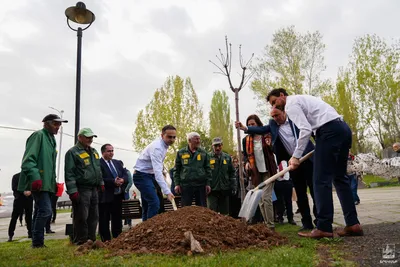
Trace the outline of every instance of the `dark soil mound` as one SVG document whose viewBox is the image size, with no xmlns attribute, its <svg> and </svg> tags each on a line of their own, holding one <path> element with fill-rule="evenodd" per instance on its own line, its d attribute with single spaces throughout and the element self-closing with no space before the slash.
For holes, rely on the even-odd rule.
<svg viewBox="0 0 400 267">
<path fill-rule="evenodd" d="M 278 234 L 270 230 L 267 226 L 262 224 L 252 225 L 248 225 L 243 222 L 224 215 L 221 215 L 209 209 L 195 206 L 184 207 L 176 211 L 169 212 L 158 215 L 134 227 L 110 242 L 106 243 L 106 247 L 115 255 L 119 255 L 129 253 L 133 253 L 190 254 L 194 251 L 189 238 L 189 231 L 193 234 L 194 242 L 198 241 L 202 249 L 206 253 L 213 251 L 239 249 L 251 247 L 255 247 L 266 248 L 272 245 L 279 245 L 284 243 L 286 239 Z"/>
</svg>

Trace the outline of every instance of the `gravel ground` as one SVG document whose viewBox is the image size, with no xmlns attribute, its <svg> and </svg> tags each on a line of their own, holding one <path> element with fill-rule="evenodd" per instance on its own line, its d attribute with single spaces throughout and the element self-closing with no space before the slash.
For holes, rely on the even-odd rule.
<svg viewBox="0 0 400 267">
<path fill-rule="evenodd" d="M 395 223 L 367 225 L 363 226 L 364 236 L 360 237 L 348 237 L 344 238 L 344 243 L 342 247 L 343 250 L 346 254 L 346 258 L 356 262 L 361 266 L 400 266 L 400 222 Z M 384 253 L 384 249 L 388 247 L 389 249 L 385 255 Z M 394 258 L 390 258 L 393 256 L 394 251 Z"/>
</svg>

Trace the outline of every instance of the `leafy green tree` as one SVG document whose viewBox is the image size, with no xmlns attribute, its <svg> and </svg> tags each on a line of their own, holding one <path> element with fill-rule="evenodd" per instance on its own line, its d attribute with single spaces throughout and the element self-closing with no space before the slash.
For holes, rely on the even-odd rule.
<svg viewBox="0 0 400 267">
<path fill-rule="evenodd" d="M 186 134 L 197 129 L 204 129 L 203 115 L 202 108 L 199 103 L 197 95 L 189 78 L 183 79 L 178 76 L 173 77 L 168 77 L 163 86 L 155 91 L 153 98 L 144 109 L 139 111 L 136 121 L 136 127 L 133 133 L 133 146 L 135 151 L 140 152 L 149 144 L 160 135 L 162 127 L 168 124 L 175 126 L 177 130 L 177 138 L 175 144 L 170 148 L 165 160 L 165 163 L 168 168 L 172 167 L 178 147 L 180 146 L 180 143 L 186 141 Z"/>
<path fill-rule="evenodd" d="M 322 95 L 327 89 L 331 89 L 331 85 L 329 81 L 321 79 L 321 74 L 326 68 L 323 55 L 325 50 L 325 45 L 322 40 L 322 35 L 317 31 L 312 33 L 308 32 L 304 34 L 295 31 L 295 27 L 291 26 L 283 28 L 274 33 L 271 44 L 265 47 L 263 55 L 259 58 L 257 63 L 252 67 L 255 71 L 255 75 L 251 85 L 251 88 L 261 103 L 265 103 L 264 98 L 271 89 L 281 87 L 287 89 L 289 93 L 296 94 Z"/>
<path fill-rule="evenodd" d="M 362 112 L 359 113 L 359 119 L 363 125 L 368 127 L 368 134 L 376 137 L 382 149 L 391 145 L 400 135 L 400 116 L 399 109 L 400 89 L 399 69 L 400 57 L 400 43 L 397 42 L 391 45 L 377 35 L 366 35 L 355 40 L 350 64 L 351 78 L 354 84 L 354 92 L 356 95 L 356 100 L 359 107 L 362 107 Z"/>
<path fill-rule="evenodd" d="M 213 92 L 213 97 L 211 101 L 211 109 L 209 113 L 210 128 L 210 132 L 209 136 L 212 138 L 217 137 L 221 137 L 223 141 L 223 150 L 227 153 L 233 155 L 234 151 L 233 130 L 233 124 L 230 117 L 230 110 L 229 99 L 225 91 L 220 91 L 218 90 Z"/>
<path fill-rule="evenodd" d="M 350 78 L 350 73 L 340 68 L 336 83 L 336 87 L 331 93 L 322 98 L 328 103 L 335 108 L 338 113 L 341 114 L 351 129 L 353 134 L 352 143 L 352 152 L 354 153 L 363 152 L 361 146 L 360 142 L 364 139 L 365 127 L 362 126 L 359 120 L 358 110 L 362 108 L 357 106 L 355 100 L 355 95 L 352 89 L 352 86 Z"/>
<path fill-rule="evenodd" d="M 399 126 L 400 116 L 400 82 L 399 78 L 400 48 L 398 42 L 391 45 L 381 38 L 375 35 L 366 35 L 355 40 L 352 53 L 349 64 L 346 70 L 341 69 L 338 76 L 336 88 L 332 90 L 330 95 L 326 95 L 324 99 L 335 107 L 339 113 L 343 115 L 353 132 L 353 146 L 354 152 L 371 152 L 377 149 L 371 143 L 373 139 L 370 137 L 375 137 L 382 149 L 387 147 L 394 143 L 400 134 Z"/>
</svg>

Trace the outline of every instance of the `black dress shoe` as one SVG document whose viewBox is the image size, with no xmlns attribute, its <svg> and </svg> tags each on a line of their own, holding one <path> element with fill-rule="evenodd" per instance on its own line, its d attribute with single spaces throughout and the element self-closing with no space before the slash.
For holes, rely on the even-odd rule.
<svg viewBox="0 0 400 267">
<path fill-rule="evenodd" d="M 56 233 L 54 232 L 56 231 L 49 230 L 45 232 L 48 234 Z"/>
<path fill-rule="evenodd" d="M 12 237 L 8 237 L 10 238 L 6 241 L 8 242 L 12 242 L 12 240 L 13 242 Z"/>
<path fill-rule="evenodd" d="M 288 221 L 289 223 L 289 224 L 293 225 L 297 225 L 297 224 L 293 219 Z"/>
</svg>

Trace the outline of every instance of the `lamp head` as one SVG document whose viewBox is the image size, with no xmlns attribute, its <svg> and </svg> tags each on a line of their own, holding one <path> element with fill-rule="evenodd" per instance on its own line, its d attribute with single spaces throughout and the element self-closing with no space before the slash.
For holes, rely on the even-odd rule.
<svg viewBox="0 0 400 267">
<path fill-rule="evenodd" d="M 91 11 L 87 9 L 85 4 L 83 2 L 79 2 L 74 6 L 70 7 L 65 10 L 65 14 L 68 19 L 76 23 L 81 24 L 89 24 L 93 23 L 95 19 L 95 15 Z"/>
</svg>

